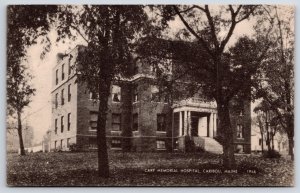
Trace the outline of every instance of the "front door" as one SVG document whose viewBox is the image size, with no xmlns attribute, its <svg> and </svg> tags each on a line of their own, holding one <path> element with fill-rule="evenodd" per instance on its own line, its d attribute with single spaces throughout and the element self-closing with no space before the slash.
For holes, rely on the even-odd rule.
<svg viewBox="0 0 300 193">
<path fill-rule="evenodd" d="M 191 136 L 198 136 L 198 120 L 199 122 L 198 117 L 192 116 L 191 119 Z"/>
<path fill-rule="evenodd" d="M 198 126 L 198 132 L 199 136 L 203 136 L 207 137 L 207 127 L 208 121 L 207 123 L 207 118 L 206 116 L 204 117 L 199 117 Z"/>
</svg>

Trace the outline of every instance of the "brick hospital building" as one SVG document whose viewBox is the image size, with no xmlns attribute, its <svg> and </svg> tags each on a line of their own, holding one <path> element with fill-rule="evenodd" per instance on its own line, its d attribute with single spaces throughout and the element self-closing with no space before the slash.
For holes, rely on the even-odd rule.
<svg viewBox="0 0 300 193">
<path fill-rule="evenodd" d="M 215 139 L 218 133 L 217 126 L 217 111 L 215 102 L 205 102 L 199 97 L 186 98 L 178 101 L 171 105 L 168 102 L 153 100 L 159 91 L 158 87 L 154 83 L 153 70 L 149 65 L 137 64 L 134 69 L 135 74 L 130 79 L 113 83 L 108 103 L 109 109 L 107 116 L 106 131 L 108 147 L 114 149 L 136 151 L 145 151 L 168 150 L 174 149 L 186 151 L 187 145 L 186 140 L 189 139 L 196 148 L 201 148 L 205 150 L 218 153 L 222 153 L 222 147 Z M 76 144 L 77 147 L 84 149 L 93 149 L 97 147 L 96 134 L 98 104 L 93 95 L 83 84 L 76 81 L 76 75 L 72 67 L 75 63 L 76 58 L 81 49 L 85 49 L 81 46 L 77 46 L 69 54 L 57 54 L 57 63 L 52 72 L 53 76 L 51 96 L 52 96 L 52 120 L 51 149 L 69 150 L 70 144 Z M 249 153 L 251 149 L 250 139 L 251 135 L 250 101 L 243 101 L 243 111 L 240 113 L 231 113 L 231 120 L 232 126 L 235 130 L 234 136 L 235 142 L 235 146 L 237 151 Z"/>
</svg>

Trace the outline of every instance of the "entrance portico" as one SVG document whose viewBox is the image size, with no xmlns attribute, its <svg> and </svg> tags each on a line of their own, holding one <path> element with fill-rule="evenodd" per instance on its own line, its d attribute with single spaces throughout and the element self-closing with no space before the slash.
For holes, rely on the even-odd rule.
<svg viewBox="0 0 300 193">
<path fill-rule="evenodd" d="M 174 115 L 173 124 L 175 133 L 177 133 L 178 141 L 178 150 L 188 151 L 192 144 L 193 148 L 199 148 L 204 150 L 213 152 L 218 153 L 222 153 L 222 146 L 213 138 L 217 136 L 217 107 L 215 102 L 206 102 L 199 100 L 192 99 L 188 99 L 180 102 L 173 106 L 173 111 Z"/>
<path fill-rule="evenodd" d="M 177 108 L 172 112 L 180 114 L 179 115 L 179 128 L 178 137 L 183 136 L 196 136 L 209 137 L 213 138 L 216 134 L 217 124 L 217 113 L 215 109 L 200 108 L 184 107 L 180 107 L 182 108 Z"/>
</svg>

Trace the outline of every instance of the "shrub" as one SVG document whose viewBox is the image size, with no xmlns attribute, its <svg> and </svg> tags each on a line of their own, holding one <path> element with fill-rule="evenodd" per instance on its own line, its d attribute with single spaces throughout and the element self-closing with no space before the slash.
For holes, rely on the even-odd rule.
<svg viewBox="0 0 300 193">
<path fill-rule="evenodd" d="M 264 151 L 263 153 L 263 157 L 268 158 L 280 158 L 281 156 L 281 155 L 278 151 L 274 150 L 269 150 L 271 151 Z"/>
<path fill-rule="evenodd" d="M 195 150 L 195 144 L 193 140 L 189 137 L 187 136 L 185 139 L 185 144 L 186 152 L 194 152 Z"/>
<path fill-rule="evenodd" d="M 53 152 L 62 152 L 62 151 L 61 147 L 59 147 L 55 149 L 54 148 Z"/>
<path fill-rule="evenodd" d="M 69 148 L 70 152 L 79 152 L 80 150 L 79 146 L 76 144 L 70 144 Z"/>
</svg>

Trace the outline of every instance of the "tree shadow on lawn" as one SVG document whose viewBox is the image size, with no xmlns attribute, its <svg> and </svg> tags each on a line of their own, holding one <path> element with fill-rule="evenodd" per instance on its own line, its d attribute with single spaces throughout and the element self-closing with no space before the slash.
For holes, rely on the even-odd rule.
<svg viewBox="0 0 300 193">
<path fill-rule="evenodd" d="M 119 153 L 111 154 L 110 164 L 110 178 L 107 179 L 99 178 L 97 172 L 97 158 L 96 154 L 90 153 L 71 153 L 66 156 L 66 154 L 49 154 L 35 155 L 23 157 L 11 157 L 8 162 L 7 184 L 10 186 L 269 186 L 282 186 L 292 184 L 293 172 L 293 162 L 288 160 L 280 159 L 276 160 L 250 156 L 237 156 L 238 167 L 229 169 L 236 169 L 238 173 L 224 173 L 225 168 L 222 167 L 221 159 L 220 155 L 200 154 L 191 154 L 177 153 L 173 154 L 147 153 Z M 200 172 L 158 172 L 159 168 L 162 171 L 170 169 L 192 169 L 202 171 Z M 210 170 L 221 170 L 223 173 L 203 173 L 203 169 Z M 257 172 L 255 174 L 247 172 L 248 170 Z M 154 172 L 145 171 L 148 169 L 154 169 Z"/>
<path fill-rule="evenodd" d="M 42 173 L 38 174 L 34 173 L 28 173 L 22 176 L 18 175 L 8 175 L 8 184 L 12 186 L 203 186 L 210 186 L 231 185 L 234 180 L 239 176 L 249 175 L 245 173 L 245 167 L 250 168 L 246 166 L 237 167 L 238 174 L 224 173 L 226 169 L 218 164 L 205 163 L 207 164 L 188 165 L 185 167 L 171 167 L 173 166 L 157 168 L 156 167 L 154 172 L 148 172 L 145 170 L 150 168 L 126 168 L 122 169 L 116 168 L 110 170 L 110 175 L 109 179 L 99 178 L 96 169 L 78 169 L 59 171 L 51 174 L 47 173 Z M 204 173 L 203 170 L 210 170 L 212 173 Z M 179 171 L 177 172 L 162 172 L 168 170 Z M 252 170 L 255 169 L 260 172 L 260 169 L 251 167 Z M 260 174 L 256 174 L 257 178 Z M 186 170 L 183 172 L 180 170 Z"/>
</svg>

